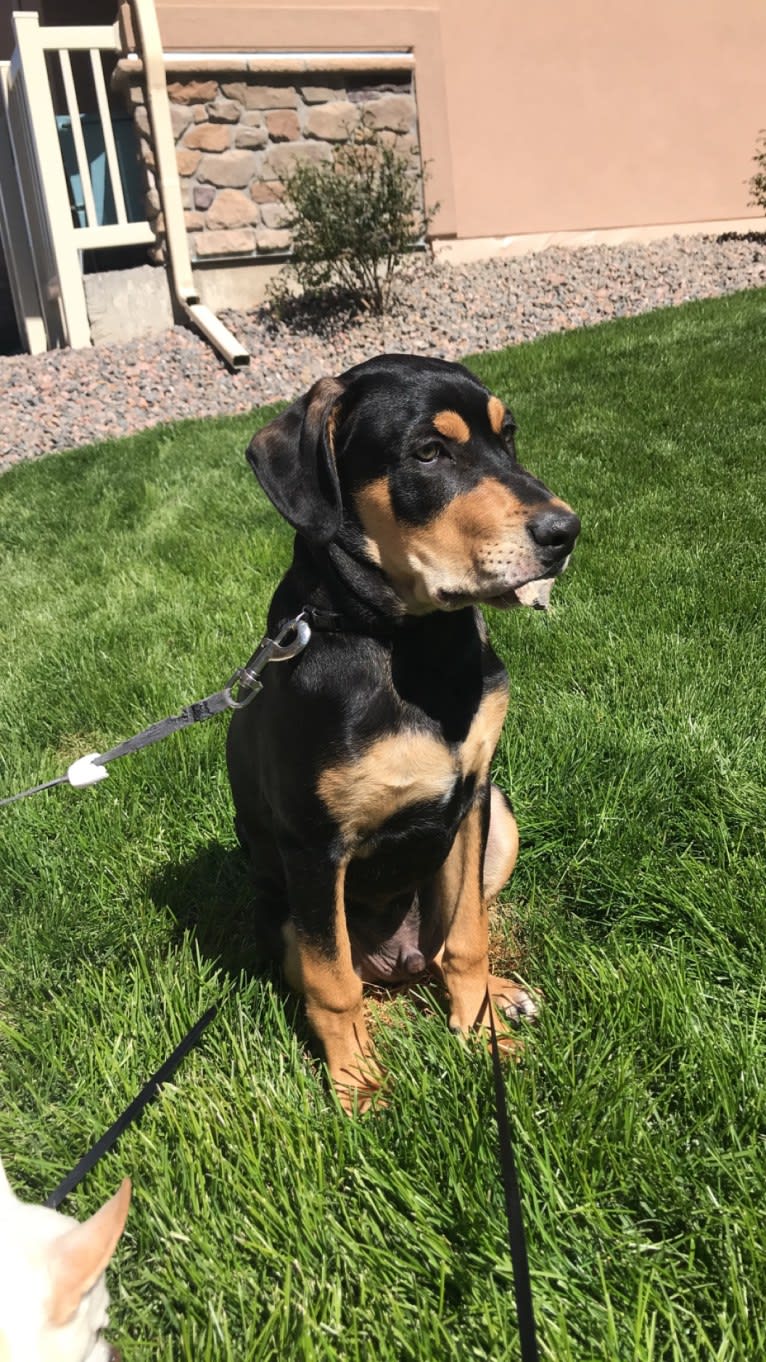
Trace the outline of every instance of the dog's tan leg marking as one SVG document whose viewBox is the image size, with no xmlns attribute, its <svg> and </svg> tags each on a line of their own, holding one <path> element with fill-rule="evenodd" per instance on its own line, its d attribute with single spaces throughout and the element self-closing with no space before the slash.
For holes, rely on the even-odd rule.
<svg viewBox="0 0 766 1362">
<path fill-rule="evenodd" d="M 304 994 L 307 1019 L 322 1047 L 327 1065 L 340 1102 L 346 1111 L 366 1111 L 380 1083 L 380 1071 L 374 1058 L 363 1012 L 363 986 L 353 968 L 350 943 L 346 924 L 344 899 L 345 864 L 339 870 L 336 885 L 334 935 L 335 949 L 331 955 L 288 924 L 284 932 L 286 946 L 284 969 L 289 987 Z"/>
<path fill-rule="evenodd" d="M 483 864 L 483 897 L 487 907 L 495 899 L 509 879 L 515 867 L 519 848 L 519 835 L 516 820 L 499 788 L 493 785 L 491 791 L 490 822 Z M 521 1017 L 533 1018 L 537 1014 L 538 1005 L 532 996 L 513 982 L 497 976 L 489 975 L 488 982 L 489 993 L 495 1005 L 508 1020 L 517 1021 Z M 483 1024 L 488 1024 L 484 1015 Z"/>
<path fill-rule="evenodd" d="M 491 789 L 491 802 L 490 823 L 483 865 L 483 897 L 487 904 L 496 898 L 510 877 L 515 867 L 519 846 L 519 837 L 517 823 L 498 787 L 493 785 Z"/>
<path fill-rule="evenodd" d="M 481 890 L 481 811 L 477 802 L 466 815 L 447 858 L 437 875 L 434 886 L 444 929 L 444 943 L 439 965 L 450 999 L 449 1025 L 452 1030 L 467 1032 L 480 1019 L 489 975 L 488 960 L 488 914 Z"/>
<path fill-rule="evenodd" d="M 480 785 L 486 780 L 492 758 L 500 736 L 508 705 L 508 682 L 504 681 L 487 693 L 482 700 L 461 747 L 461 764 L 463 773 L 475 775 Z"/>
<path fill-rule="evenodd" d="M 482 871 L 482 891 L 485 902 L 489 902 L 496 897 L 512 873 L 518 853 L 518 831 L 516 822 L 499 788 L 492 784 L 490 792 L 490 821 Z M 485 782 L 506 714 L 508 702 L 507 682 L 488 692 L 483 700 L 472 723 L 461 750 L 461 765 L 465 774 L 474 773 L 480 785 Z"/>
<path fill-rule="evenodd" d="M 493 846 L 492 819 L 499 819 L 494 831 L 493 864 L 481 861 L 481 823 L 478 803 L 470 810 L 458 833 L 449 856 L 438 874 L 435 889 L 441 909 L 445 932 L 444 946 L 435 963 L 444 980 L 450 999 L 449 1028 L 465 1033 L 476 1027 L 487 1028 L 486 999 L 487 989 L 496 1006 L 508 1020 L 517 1021 L 521 1016 L 532 1017 L 538 1012 L 535 1002 L 526 991 L 511 981 L 489 974 L 488 905 L 493 895 L 489 890 L 498 891 L 514 866 L 518 847 L 518 835 L 515 820 L 498 792 L 492 798 L 490 829 L 487 847 Z"/>
<path fill-rule="evenodd" d="M 517 824 L 499 789 L 493 786 L 490 791 L 490 820 L 486 846 L 482 858 L 481 809 L 478 801 L 470 810 L 460 828 L 449 855 L 437 877 L 435 888 L 441 911 L 445 940 L 436 964 L 445 981 L 451 1004 L 450 1027 L 463 1032 L 478 1024 L 488 1025 L 485 1006 L 487 987 L 507 1016 L 515 1019 L 521 1012 L 531 1015 L 536 1009 L 527 994 L 513 983 L 489 975 L 488 955 L 489 945 L 488 906 L 506 882 L 515 865 L 518 848 Z M 461 750 L 463 771 L 476 774 L 479 788 L 484 786 L 507 709 L 507 688 L 505 684 L 488 693 L 480 706 Z"/>
</svg>

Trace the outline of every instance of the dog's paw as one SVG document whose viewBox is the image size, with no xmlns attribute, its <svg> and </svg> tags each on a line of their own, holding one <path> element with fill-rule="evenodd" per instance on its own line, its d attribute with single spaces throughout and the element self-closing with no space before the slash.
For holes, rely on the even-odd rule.
<svg viewBox="0 0 766 1362">
<path fill-rule="evenodd" d="M 518 1035 L 522 1022 L 532 1022 L 539 1013 L 542 995 L 538 992 L 524 988 L 511 981 L 491 974 L 485 982 L 477 983 L 470 993 L 452 995 L 449 1028 L 453 1033 L 465 1036 L 472 1034 L 486 1036 L 490 1028 L 488 996 L 494 1009 L 499 1040 L 519 1044 Z"/>
<path fill-rule="evenodd" d="M 525 989 L 511 981 L 491 975 L 488 982 L 490 996 L 496 1009 L 512 1026 L 517 1027 L 524 1021 L 534 1021 L 539 1014 L 543 996 L 538 992 Z"/>
<path fill-rule="evenodd" d="M 373 1110 L 379 1110 L 387 1106 L 387 1101 L 382 1092 L 382 1084 L 372 1085 L 358 1085 L 334 1083 L 333 1088 L 339 1104 L 344 1113 L 349 1117 L 362 1116 Z"/>
<path fill-rule="evenodd" d="M 387 1104 L 383 1092 L 385 1075 L 379 1064 L 370 1054 L 363 1058 L 356 1056 L 354 1062 L 330 1073 L 334 1092 L 343 1111 L 350 1116 L 363 1115 L 372 1109 L 378 1109 Z"/>
</svg>

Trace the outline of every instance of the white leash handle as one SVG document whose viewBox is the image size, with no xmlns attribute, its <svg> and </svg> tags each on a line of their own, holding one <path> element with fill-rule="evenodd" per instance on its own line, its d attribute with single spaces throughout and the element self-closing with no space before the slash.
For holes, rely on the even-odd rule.
<svg viewBox="0 0 766 1362">
<path fill-rule="evenodd" d="M 81 788 L 96 783 L 106 778 L 109 773 L 105 766 L 97 764 L 100 758 L 99 753 L 95 752 L 86 755 L 78 759 L 67 768 L 67 779 L 74 788 Z"/>
</svg>

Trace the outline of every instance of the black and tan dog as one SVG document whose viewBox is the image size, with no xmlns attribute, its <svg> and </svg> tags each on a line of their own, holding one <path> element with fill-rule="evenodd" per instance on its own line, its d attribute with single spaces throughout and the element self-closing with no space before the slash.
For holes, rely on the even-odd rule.
<svg viewBox="0 0 766 1362">
<path fill-rule="evenodd" d="M 305 995 L 307 1014 L 344 1105 L 365 1104 L 377 1079 L 362 1007 L 362 981 L 400 981 L 431 971 L 441 976 L 449 996 L 451 1028 L 461 1032 L 486 1023 L 486 995 L 510 1018 L 534 1014 L 534 1002 L 517 984 L 488 974 L 488 907 L 514 868 L 518 844 L 516 820 L 488 773 L 507 707 L 507 673 L 489 644 L 478 601 L 502 608 L 543 599 L 567 562 L 580 527 L 576 515 L 516 462 L 513 415 L 475 377 L 458 364 L 388 354 L 318 383 L 253 438 L 247 456 L 268 497 L 296 531 L 293 563 L 276 591 L 267 620 L 270 633 L 305 608 L 315 632 L 306 650 L 292 661 L 266 668 L 263 695 L 232 718 L 227 753 L 240 839 L 250 855 L 256 884 L 257 930 L 284 967 L 289 984 Z"/>
</svg>

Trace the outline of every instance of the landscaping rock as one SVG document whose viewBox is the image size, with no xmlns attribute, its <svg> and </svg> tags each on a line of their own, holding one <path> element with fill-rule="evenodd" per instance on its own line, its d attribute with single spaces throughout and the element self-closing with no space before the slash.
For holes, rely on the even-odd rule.
<svg viewBox="0 0 766 1362">
<path fill-rule="evenodd" d="M 336 373 L 381 351 L 405 351 L 451 359 L 528 340 L 549 332 L 596 324 L 615 316 L 631 316 L 660 307 L 766 285 L 766 235 L 755 231 L 747 236 L 672 238 L 645 245 L 591 246 L 575 249 L 554 248 L 524 257 L 502 257 L 458 267 L 418 258 L 399 280 L 399 300 L 392 316 L 380 320 L 348 309 L 314 308 L 281 322 L 269 308 L 221 313 L 222 320 L 251 352 L 251 366 L 232 373 L 206 340 L 180 325 L 152 338 L 114 343 L 87 350 L 62 349 L 35 356 L 0 356 L 0 390 L 3 394 L 3 419 L 0 429 L 0 470 L 46 453 L 116 437 L 170 420 L 245 412 L 264 403 L 294 397 L 322 375 Z M 253 229 L 194 233 L 197 247 L 214 255 L 234 235 L 240 250 L 253 250 Z"/>
</svg>

